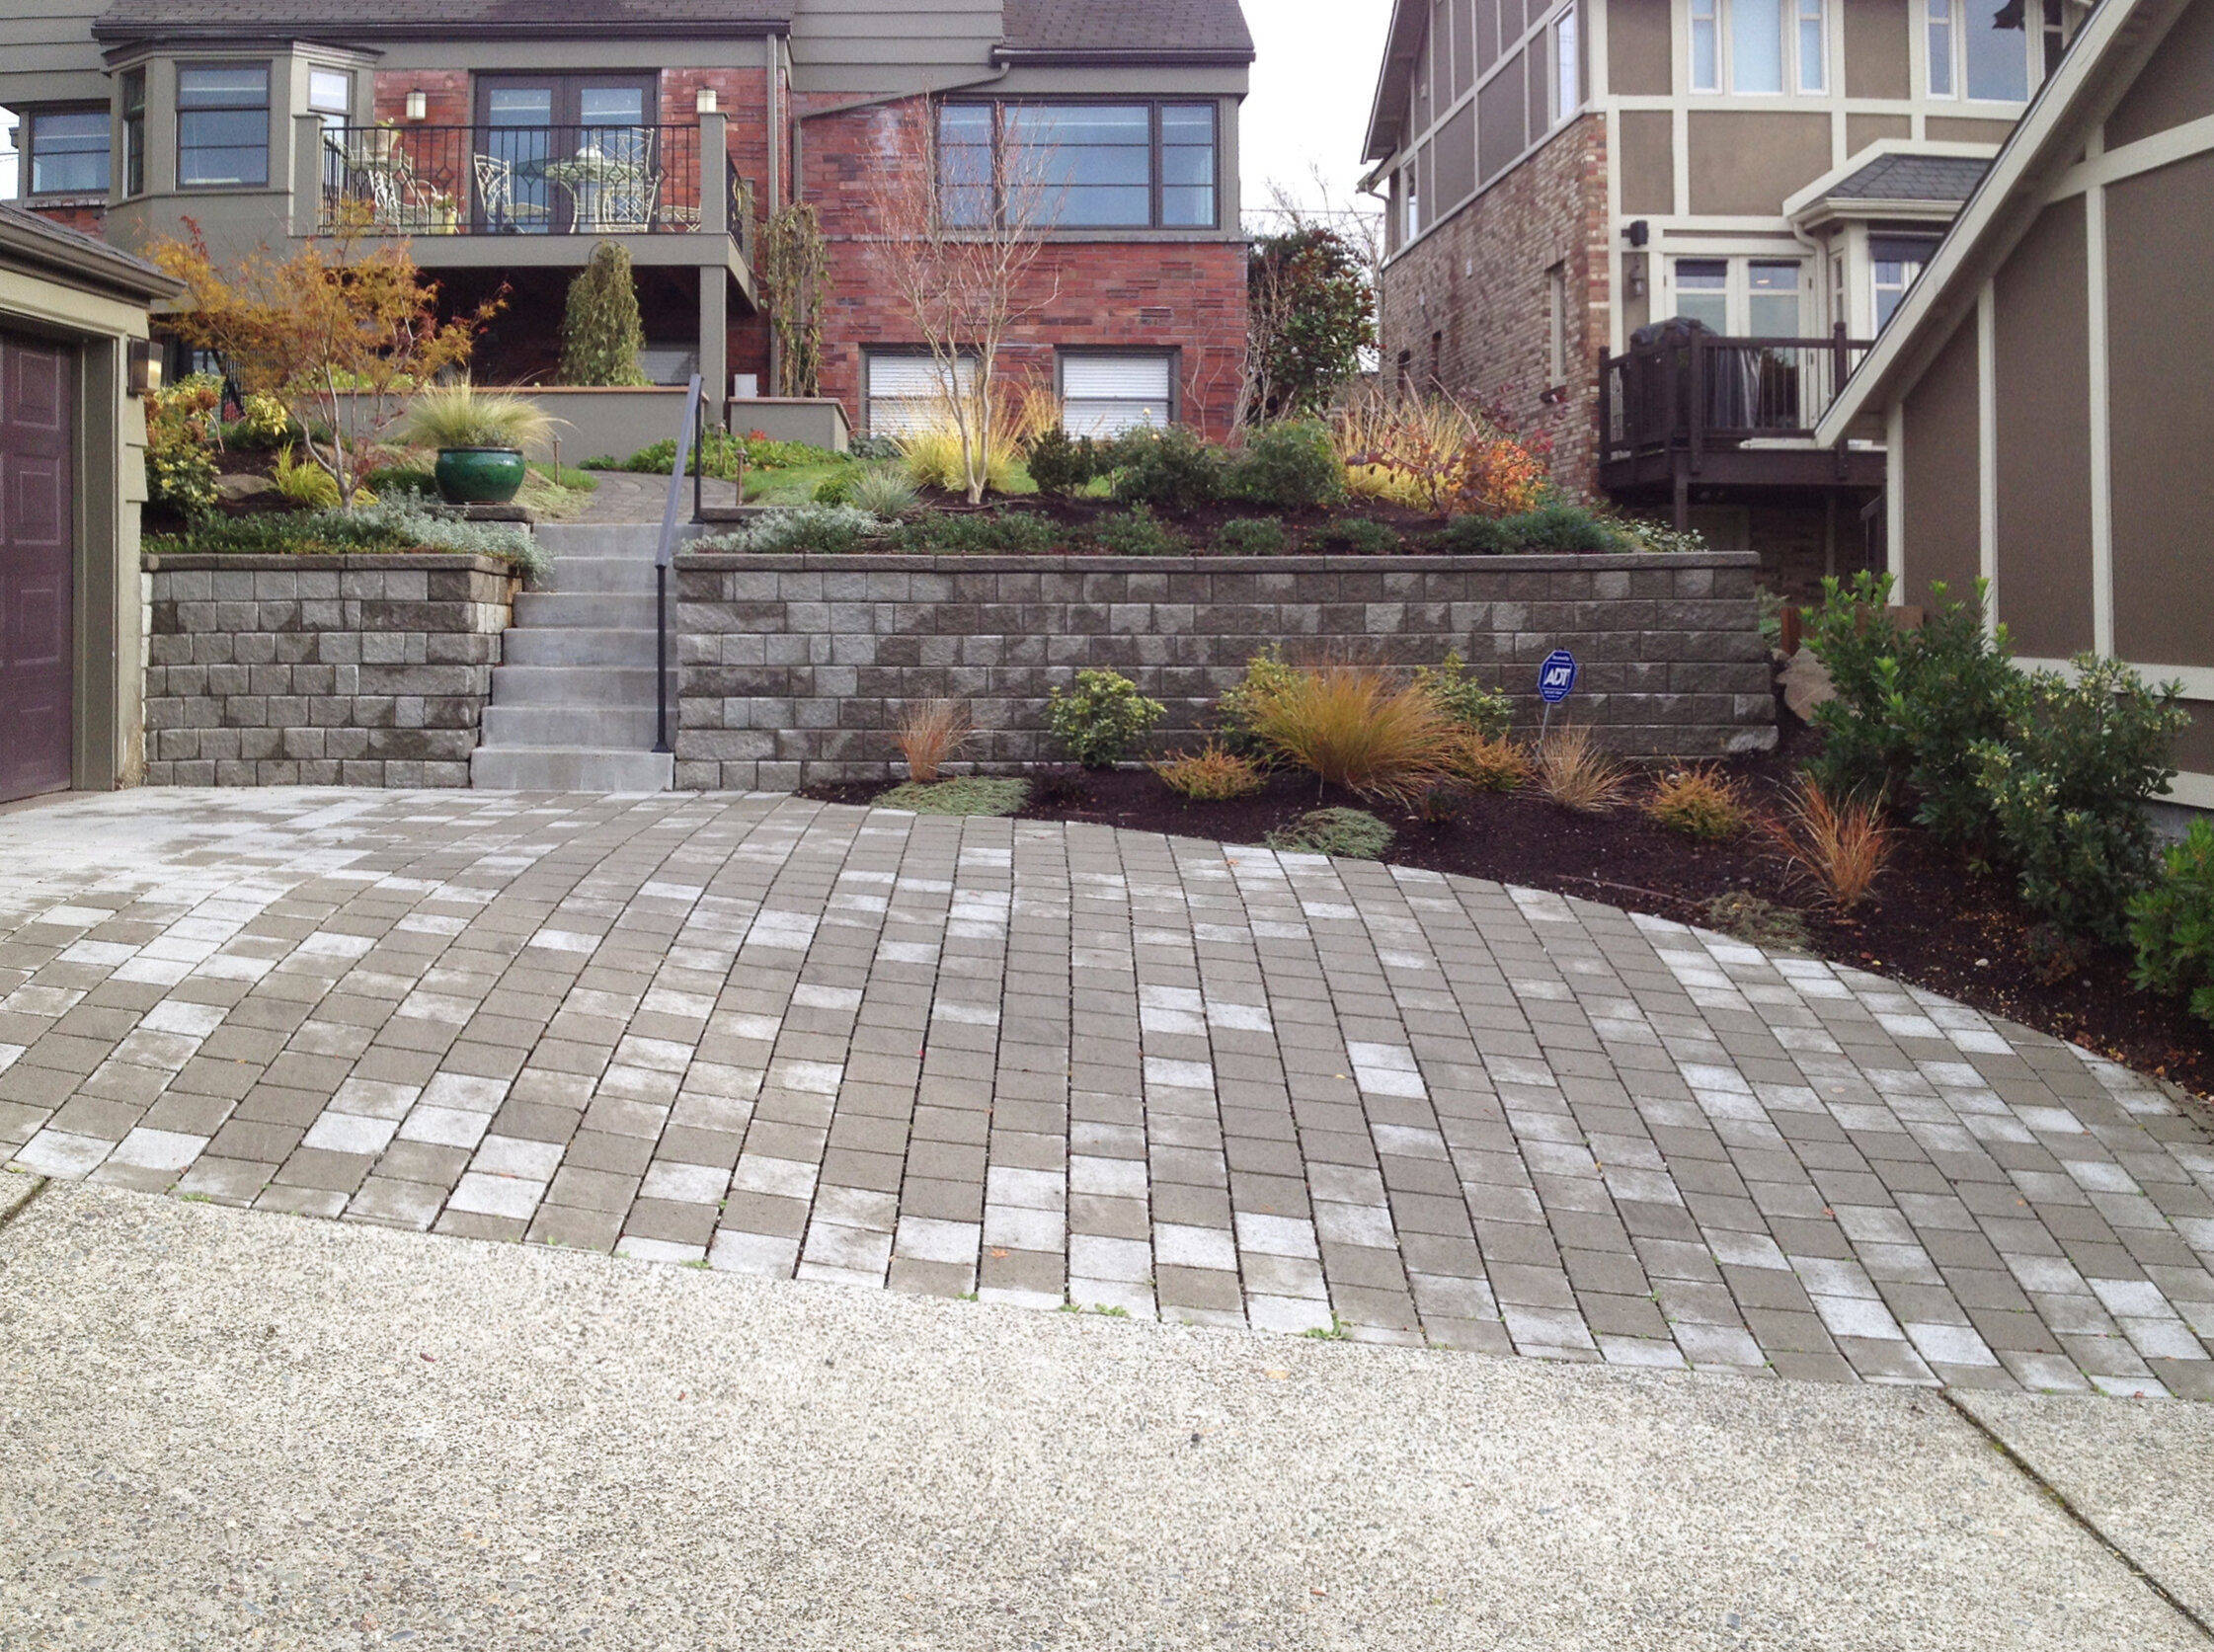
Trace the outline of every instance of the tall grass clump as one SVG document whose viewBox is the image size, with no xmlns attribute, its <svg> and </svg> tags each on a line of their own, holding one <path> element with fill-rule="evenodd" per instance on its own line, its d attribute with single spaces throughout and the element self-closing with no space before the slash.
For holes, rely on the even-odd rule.
<svg viewBox="0 0 2214 1652">
<path fill-rule="evenodd" d="M 1710 765 L 1696 765 L 1662 776 L 1644 806 L 1644 813 L 1657 824 L 1701 841 L 1714 842 L 1737 836 L 1748 828 L 1752 818 L 1739 783 Z"/>
<path fill-rule="evenodd" d="M 1579 813 L 1596 814 L 1611 811 L 1621 802 L 1628 780 L 1621 764 L 1599 745 L 1588 727 L 1574 724 L 1552 733 L 1539 746 L 1533 765 L 1537 783 L 1544 796 L 1558 806 Z"/>
<path fill-rule="evenodd" d="M 1461 402 L 1446 396 L 1390 396 L 1379 390 L 1354 398 L 1332 419 L 1333 443 L 1351 494 L 1437 513 L 1469 512 L 1490 516 L 1514 515 L 1536 510 L 1545 495 L 1549 476 L 1543 456 L 1491 419 Z"/>
<path fill-rule="evenodd" d="M 949 699 L 934 699 L 905 708 L 895 738 L 908 765 L 910 782 L 927 785 L 936 781 L 945 762 L 959 750 L 972 733 L 972 722 L 965 706 Z"/>
<path fill-rule="evenodd" d="M 1243 727 L 1263 748 L 1315 774 L 1322 785 L 1336 784 L 1364 798 L 1413 804 L 1450 779 L 1456 726 L 1432 692 L 1371 666 L 1329 665 L 1320 668 L 1289 670 L 1258 687 L 1238 709 Z"/>
<path fill-rule="evenodd" d="M 1893 837 L 1876 805 L 1855 798 L 1833 799 L 1817 779 L 1808 776 L 1783 817 L 1769 823 L 1770 837 L 1795 881 L 1811 883 L 1837 908 L 1849 910 L 1864 900 L 1889 860 Z"/>
<path fill-rule="evenodd" d="M 990 492 L 1010 493 L 1028 445 L 1047 428 L 1060 424 L 1059 403 L 1024 386 L 995 384 L 989 442 L 983 467 Z M 918 488 L 958 494 L 966 491 L 961 431 L 952 404 L 941 395 L 933 401 L 918 427 L 894 437 L 908 480 Z"/>
<path fill-rule="evenodd" d="M 514 448 L 530 454 L 546 451 L 557 421 L 528 399 L 513 391 L 483 389 L 463 380 L 419 391 L 411 401 L 403 427 L 406 439 L 416 445 L 435 449 L 474 448 Z"/>
</svg>

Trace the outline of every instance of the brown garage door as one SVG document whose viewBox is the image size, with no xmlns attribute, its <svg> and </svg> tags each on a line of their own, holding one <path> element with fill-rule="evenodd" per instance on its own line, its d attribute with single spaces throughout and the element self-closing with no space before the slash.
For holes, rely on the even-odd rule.
<svg viewBox="0 0 2214 1652">
<path fill-rule="evenodd" d="M 36 340 L 0 332 L 0 801 L 68 787 L 71 780 L 72 725 L 71 624 L 73 510 L 71 495 L 72 445 L 70 351 Z"/>
</svg>

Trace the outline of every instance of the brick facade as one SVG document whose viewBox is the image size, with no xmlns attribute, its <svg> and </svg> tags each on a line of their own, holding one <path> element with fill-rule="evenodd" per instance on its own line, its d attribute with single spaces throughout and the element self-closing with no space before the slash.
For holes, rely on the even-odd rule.
<svg viewBox="0 0 2214 1652">
<path fill-rule="evenodd" d="M 1435 386 L 1500 413 L 1520 433 L 1549 444 L 1555 483 L 1582 495 L 1596 489 L 1596 362 L 1610 336 L 1605 118 L 1593 114 L 1564 126 L 1549 141 L 1386 267 L 1379 322 L 1385 382 L 1409 390 Z M 1552 385 L 1549 271 L 1559 266 L 1565 278 L 1565 383 Z"/>
<path fill-rule="evenodd" d="M 1572 647 L 1584 669 L 1568 717 L 1597 727 L 1610 747 L 1637 756 L 1707 756 L 1772 747 L 1777 739 L 1768 653 L 1758 629 L 1750 555 L 1586 557 L 1166 559 L 689 555 L 678 558 L 679 726 L 675 784 L 686 789 L 748 788 L 885 778 L 898 772 L 894 731 L 905 704 L 943 697 L 963 701 L 979 734 L 970 753 L 988 766 L 1015 766 L 1060 755 L 1045 726 L 1049 691 L 1088 666 L 1121 669 L 1167 708 L 1152 747 L 1192 747 L 1213 727 L 1218 701 L 1264 643 L 1282 643 L 1295 661 L 1353 659 L 1412 667 L 1458 652 L 1483 679 L 1515 694 L 1518 726 L 1537 723 L 1536 668 L 1552 648 Z"/>
</svg>

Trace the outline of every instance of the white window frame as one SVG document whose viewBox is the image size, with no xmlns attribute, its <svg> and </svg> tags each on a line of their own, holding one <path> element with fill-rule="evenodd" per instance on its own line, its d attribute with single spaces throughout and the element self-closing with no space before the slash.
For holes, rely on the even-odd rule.
<svg viewBox="0 0 2214 1652">
<path fill-rule="evenodd" d="M 1797 96 L 1827 96 L 1829 77 L 1829 0 L 1688 0 L 1690 90 L 1696 95 L 1763 99 Z M 1746 4 L 1768 5 L 1776 8 L 1780 59 L 1780 80 L 1776 90 L 1744 91 L 1737 86 L 1733 44 L 1735 9 Z M 1702 39 L 1708 73 L 1701 79 Z"/>
<path fill-rule="evenodd" d="M 1775 336 L 1757 332 L 1751 325 L 1752 286 L 1751 270 L 1754 265 L 1796 265 L 1798 274 L 1794 288 L 1798 301 L 1798 318 L 1790 336 L 1806 336 L 1809 287 L 1807 260 L 1779 253 L 1685 252 L 1669 254 L 1665 262 L 1668 282 L 1666 318 L 1681 315 L 1678 268 L 1685 263 L 1719 263 L 1727 266 L 1723 288 L 1725 325 L 1719 330 L 1723 337 Z"/>
<path fill-rule="evenodd" d="M 887 348 L 863 350 L 862 386 L 864 421 L 870 435 L 897 436 L 916 427 L 906 418 L 895 417 L 894 428 L 886 429 L 880 422 L 879 408 L 888 412 L 923 404 L 943 394 L 943 383 L 936 378 L 933 355 L 927 349 Z M 926 392 L 905 395 L 880 395 L 876 388 L 876 370 L 879 363 L 892 361 L 909 362 L 930 374 L 932 387 Z M 973 387 L 977 363 L 973 354 L 961 354 L 956 374 L 963 392 Z"/>
<path fill-rule="evenodd" d="M 1422 228 L 1418 188 L 1418 162 L 1412 158 L 1401 171 L 1402 245 L 1410 244 L 1419 237 Z"/>
<path fill-rule="evenodd" d="M 1979 104 L 1996 108 L 2019 107 L 2034 95 L 2047 76 L 2045 27 L 2042 0 L 2029 0 L 2029 4 L 2038 6 L 2036 26 L 2032 28 L 2026 6 L 2021 34 L 2024 97 L 1987 98 L 1973 96 L 1968 85 L 1968 33 L 1986 0 L 1923 0 L 1927 95 L 1933 100 Z"/>
<path fill-rule="evenodd" d="M 1546 35 L 1551 56 L 1550 94 L 1552 103 L 1548 126 L 1557 126 L 1573 117 L 1582 106 L 1579 33 L 1576 7 L 1570 4 L 1547 24 Z"/>
</svg>

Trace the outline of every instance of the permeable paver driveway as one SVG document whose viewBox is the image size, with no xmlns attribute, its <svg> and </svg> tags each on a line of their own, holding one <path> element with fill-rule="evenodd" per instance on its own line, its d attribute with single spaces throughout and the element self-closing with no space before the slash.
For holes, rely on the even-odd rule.
<svg viewBox="0 0 2214 1652">
<path fill-rule="evenodd" d="M 2214 1136 L 2154 1085 L 2069 1047 L 1890 983 L 1575 901 L 1426 873 L 1088 827 L 923 819 L 762 796 L 543 797 L 456 793 L 146 791 L 0 815 L 0 1150 L 28 1169 L 291 1211 L 986 1298 L 1539 1355 L 1829 1377 L 2214 1395 Z"/>
</svg>

